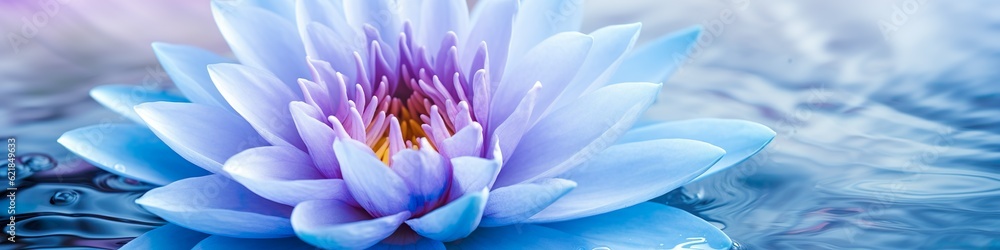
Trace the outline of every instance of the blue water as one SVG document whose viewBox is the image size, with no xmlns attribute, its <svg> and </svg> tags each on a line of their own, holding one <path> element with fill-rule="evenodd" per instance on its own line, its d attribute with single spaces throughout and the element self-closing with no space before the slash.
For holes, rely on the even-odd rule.
<svg viewBox="0 0 1000 250">
<path fill-rule="evenodd" d="M 892 23 L 896 10 L 907 1 L 774 1 L 736 0 L 690 1 L 637 0 L 628 2 L 588 0 L 584 31 L 615 23 L 644 21 L 644 40 L 690 25 L 703 24 L 709 31 L 691 61 L 664 86 L 664 91 L 646 118 L 668 120 L 704 117 L 738 118 L 756 121 L 774 128 L 779 134 L 764 152 L 739 167 L 654 199 L 692 212 L 721 228 L 737 242 L 737 249 L 1000 249 L 1000 145 L 1000 14 L 1000 3 L 993 1 L 924 1 L 888 34 L 880 31 L 880 21 Z M 99 53 L 70 53 L 64 41 L 39 42 L 17 57 L 0 57 L 3 84 L 0 93 L 14 102 L 4 102 L 0 133 L 18 135 L 22 152 L 45 153 L 59 166 L 40 167 L 20 184 L 24 216 L 17 235 L 32 247 L 71 246 L 113 248 L 164 222 L 140 209 L 132 201 L 151 187 L 95 170 L 53 142 L 65 130 L 101 122 L 126 122 L 88 99 L 85 91 L 96 84 L 140 81 L 156 65 L 149 53 L 130 51 L 136 58 L 108 57 Z M 37 56 L 51 50 L 62 51 L 59 63 L 42 60 Z M 732 22 L 723 22 L 725 13 L 732 13 Z"/>
</svg>

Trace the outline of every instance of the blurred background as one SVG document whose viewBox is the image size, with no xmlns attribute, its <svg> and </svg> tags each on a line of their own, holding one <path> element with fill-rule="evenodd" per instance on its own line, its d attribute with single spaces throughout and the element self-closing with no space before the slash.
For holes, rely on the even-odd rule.
<svg viewBox="0 0 1000 250">
<path fill-rule="evenodd" d="M 696 214 L 723 229 L 743 249 L 1000 249 L 1000 116 L 1000 2 L 984 0 L 951 1 L 905 0 L 697 0 L 581 0 L 579 6 L 585 9 L 583 33 L 611 24 L 643 22 L 641 43 L 689 25 L 702 25 L 706 30 L 683 68 L 666 83 L 659 100 L 646 116 L 651 119 L 670 120 L 705 117 L 736 118 L 759 122 L 777 130 L 777 138 L 764 152 L 738 167 L 655 199 Z M 163 222 L 131 202 L 151 186 L 94 169 L 55 142 L 63 132 L 83 126 L 128 121 L 95 103 L 87 94 L 92 87 L 107 84 L 131 84 L 167 89 L 173 86 L 153 56 L 149 43 L 156 41 L 194 45 L 229 55 L 213 21 L 207 0 L 0 0 L 0 137 L 16 137 L 21 164 L 18 203 L 18 245 L 0 244 L 0 248 L 71 246 L 113 249 Z"/>
</svg>

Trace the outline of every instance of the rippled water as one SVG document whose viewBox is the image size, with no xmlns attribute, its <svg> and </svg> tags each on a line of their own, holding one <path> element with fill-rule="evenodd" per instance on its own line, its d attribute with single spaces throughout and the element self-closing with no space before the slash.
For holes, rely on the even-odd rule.
<svg viewBox="0 0 1000 250">
<path fill-rule="evenodd" d="M 756 157 L 732 170 L 655 199 L 688 210 L 720 227 L 744 249 L 1000 249 L 1000 123 L 1000 14 L 1000 3 L 993 1 L 924 1 L 886 38 L 879 28 L 879 21 L 892 21 L 895 9 L 907 1 L 757 1 L 751 0 L 681 1 L 639 0 L 629 2 L 588 0 L 585 31 L 609 24 L 644 21 L 644 40 L 693 24 L 704 24 L 709 30 L 693 60 L 665 85 L 660 101 L 649 111 L 648 118 L 666 120 L 706 117 L 740 118 L 756 121 L 772 127 L 779 133 L 773 144 Z M 104 121 L 122 121 L 84 97 L 89 86 L 115 79 L 141 79 L 151 62 L 148 54 L 129 60 L 101 59 L 100 55 L 82 54 L 68 60 L 84 77 L 25 74 L 22 70 L 49 65 L 40 63 L 22 65 L 0 60 L 3 71 L 18 69 L 18 75 L 0 80 L 15 82 L 1 86 L 0 94 L 19 94 L 17 105 L 4 104 L 5 123 L 20 139 L 23 150 L 56 156 L 60 166 L 28 178 L 21 186 L 25 215 L 17 234 L 34 247 L 66 245 L 112 248 L 163 222 L 131 203 L 147 186 L 96 171 L 66 153 L 53 140 L 65 130 Z M 734 22 L 721 22 L 723 13 L 733 13 Z"/>
</svg>

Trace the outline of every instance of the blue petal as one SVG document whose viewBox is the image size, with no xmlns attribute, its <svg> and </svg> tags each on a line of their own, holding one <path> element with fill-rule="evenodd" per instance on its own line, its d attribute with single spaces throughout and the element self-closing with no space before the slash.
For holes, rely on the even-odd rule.
<svg viewBox="0 0 1000 250">
<path fill-rule="evenodd" d="M 130 241 L 125 245 L 120 248 L 120 250 L 185 250 L 190 249 L 204 239 L 210 236 L 200 232 L 194 231 L 172 224 L 167 224 L 147 232 L 140 236 Z"/>
<path fill-rule="evenodd" d="M 596 245 L 583 238 L 579 237 L 549 228 L 530 224 L 520 224 L 512 226 L 492 228 L 479 228 L 468 237 L 460 240 L 448 243 L 447 247 L 451 249 L 561 249 L 596 249 Z"/>
<path fill-rule="evenodd" d="M 358 202 L 363 207 L 373 216 L 380 217 L 392 215 L 409 209 L 410 193 L 404 180 L 391 169 L 381 162 L 367 146 L 354 140 L 336 140 L 333 146 L 341 166 L 343 177 L 351 194 Z"/>
<path fill-rule="evenodd" d="M 370 247 L 389 236 L 411 215 L 408 211 L 374 219 L 363 210 L 357 208 L 342 202 L 334 200 L 315 200 L 301 203 L 297 205 L 292 215 L 292 223 L 299 238 L 311 244 L 322 248 L 345 249 L 358 249 Z"/>
<path fill-rule="evenodd" d="M 460 157 L 451 159 L 453 180 L 451 188 L 451 197 L 460 197 L 466 194 L 479 191 L 478 190 L 491 187 L 499 171 L 499 164 L 495 161 L 477 157 Z"/>
<path fill-rule="evenodd" d="M 610 83 L 631 82 L 663 82 L 681 66 L 688 61 L 688 54 L 690 49 L 695 45 L 702 30 L 701 27 L 692 27 L 667 35 L 637 49 L 630 54 L 621 65 L 619 69 L 611 79 Z"/>
<path fill-rule="evenodd" d="M 290 22 L 295 22 L 295 1 L 285 1 L 263 0 L 245 0 L 247 5 L 252 6 L 269 11 L 282 17 L 286 20 Z"/>
<path fill-rule="evenodd" d="M 583 1 L 577 0 L 535 0 L 531 1 L 521 1 L 521 6 L 514 23 L 511 41 L 508 67 L 521 63 L 520 57 L 531 55 L 528 51 L 544 40 L 560 32 L 573 31 L 578 31 L 582 23 L 583 9 Z"/>
<path fill-rule="evenodd" d="M 203 169 L 190 163 L 176 153 L 147 128 L 141 125 L 131 124 L 114 124 L 112 125 L 96 125 L 70 131 L 62 135 L 57 141 L 68 149 L 96 166 L 113 173 L 145 182 L 158 185 L 165 185 L 177 180 L 210 174 Z"/>
<path fill-rule="evenodd" d="M 471 15 L 471 26 L 469 34 L 465 39 L 464 48 L 461 52 L 463 65 L 471 65 L 478 49 L 481 43 L 485 42 L 488 48 L 489 62 L 489 66 L 488 70 L 489 74 L 497 80 L 503 75 L 508 56 L 508 51 L 510 44 L 514 19 L 517 14 L 520 4 L 518 0 L 482 0 L 477 3 Z M 491 89 L 495 89 L 495 84 Z"/>
<path fill-rule="evenodd" d="M 237 115 L 220 108 L 197 104 L 186 103 L 154 102 L 137 105 L 135 110 L 157 136 L 180 156 L 192 163 L 214 173 L 220 173 L 223 164 L 228 158 L 245 149 L 265 145 L 265 143 L 247 122 Z"/>
<path fill-rule="evenodd" d="M 400 10 L 397 1 L 391 0 L 344 0 L 344 7 L 348 22 L 354 27 L 363 27 L 366 25 L 370 25 L 377 30 L 384 42 L 381 43 L 384 45 L 396 46 L 398 43 L 398 35 L 401 31 L 402 25 L 399 15 Z M 392 58 L 396 57 L 396 52 L 392 50 L 384 51 L 387 57 Z M 389 61 L 394 63 L 394 60 Z"/>
<path fill-rule="evenodd" d="M 509 117 L 522 99 L 535 83 L 540 82 L 544 86 L 539 92 L 535 109 L 544 110 L 551 102 L 572 80 L 579 70 L 589 51 L 593 42 L 593 38 L 584 34 L 572 32 L 565 32 L 545 40 L 525 56 L 524 60 L 508 68 L 493 96 L 490 115 L 490 128 L 495 128 Z M 541 114 L 532 114 L 533 118 Z"/>
<path fill-rule="evenodd" d="M 249 149 L 234 156 L 225 163 L 224 170 L 230 174 L 233 178 L 255 193 L 267 199 L 280 203 L 293 206 L 303 201 L 322 199 L 337 199 L 345 201 L 353 200 L 348 192 L 344 181 L 340 179 L 326 179 L 314 166 L 309 155 L 294 148 L 277 146 L 268 146 Z"/>
<path fill-rule="evenodd" d="M 432 239 L 442 241 L 452 241 L 469 235 L 479 224 L 482 217 L 487 200 L 489 190 L 484 188 L 478 192 L 469 193 L 464 196 L 441 207 L 419 218 L 411 219 L 406 222 L 413 230 L 422 236 Z"/>
<path fill-rule="evenodd" d="M 423 148 L 418 150 L 406 149 L 395 154 L 392 158 L 392 169 L 406 184 L 410 193 L 410 210 L 419 213 L 439 205 L 438 201 L 442 200 L 449 185 L 450 177 L 450 168 L 444 157 L 428 148 Z"/>
<path fill-rule="evenodd" d="M 295 237 L 272 239 L 249 239 L 225 237 L 217 236 L 211 236 L 203 240 L 191 249 L 194 250 L 225 250 L 229 249 L 252 250 L 269 250 L 273 249 L 292 250 L 312 250 L 316 248 Z"/>
<path fill-rule="evenodd" d="M 639 35 L 641 28 L 640 22 L 631 24 L 610 26 L 596 30 L 589 35 L 594 38 L 594 43 L 578 73 L 573 80 L 552 104 L 549 111 L 566 105 L 588 91 L 604 86 L 620 65 L 635 43 Z"/>
<path fill-rule="evenodd" d="M 368 250 L 442 250 L 446 249 L 445 245 L 440 241 L 430 239 L 421 237 L 415 241 L 404 244 L 395 244 L 384 241 L 373 246 Z M 416 236 L 420 237 L 419 235 Z"/>
<path fill-rule="evenodd" d="M 140 86 L 116 85 L 104 85 L 93 88 L 90 92 L 91 97 L 104 106 L 137 123 L 145 125 L 141 118 L 136 114 L 133 108 L 134 106 L 142 103 L 159 101 L 176 102 L 187 102 L 186 98 L 161 90 L 148 90 Z"/>
<path fill-rule="evenodd" d="M 618 143 L 625 143 L 649 140 L 675 138 L 698 140 L 712 144 L 725 150 L 726 154 L 723 158 L 703 174 L 692 181 L 696 181 L 742 162 L 763 149 L 774 137 L 776 133 L 768 127 L 752 122 L 740 120 L 714 119 L 696 119 L 690 120 L 661 123 L 634 129 L 625 134 Z"/>
<path fill-rule="evenodd" d="M 421 44 L 433 51 L 441 47 L 442 42 L 448 32 L 454 32 L 460 37 L 465 37 L 469 24 L 469 13 L 466 0 L 433 0 L 429 1 L 423 1 L 420 25 L 416 27 L 420 30 L 417 34 L 421 40 Z"/>
<path fill-rule="evenodd" d="M 194 230 L 210 234 L 241 238 L 277 238 L 290 236 L 294 234 L 289 218 L 293 208 L 257 196 L 239 184 L 218 174 L 181 180 L 150 191 L 135 201 L 150 212 L 172 223 Z"/>
<path fill-rule="evenodd" d="M 612 249 L 728 249 L 734 244 L 723 232 L 707 222 L 682 210 L 659 204 L 646 202 L 632 207 L 601 215 L 571 221 L 541 225 L 591 240 L 600 246 Z"/>
<path fill-rule="evenodd" d="M 234 61 L 232 59 L 226 58 L 206 50 L 194 47 L 161 43 L 153 43 L 152 47 L 160 63 L 173 82 L 188 99 L 195 103 L 231 109 L 229 105 L 218 91 L 208 74 L 207 65 L 221 63 L 229 63 Z"/>
<path fill-rule="evenodd" d="M 542 87 L 541 83 L 536 83 L 524 96 L 511 113 L 503 122 L 496 126 L 495 130 L 491 131 L 496 140 L 498 148 L 503 159 L 508 158 L 514 151 L 526 131 L 530 128 L 532 121 L 530 120 L 537 100 L 538 94 Z"/>
<path fill-rule="evenodd" d="M 723 157 L 725 151 L 710 144 L 698 141 L 682 139 L 664 139 L 616 145 L 605 150 L 592 160 L 563 173 L 558 177 L 574 181 L 578 184 L 577 188 L 540 212 L 531 217 L 530 222 L 548 222 L 574 219 L 612 211 L 640 203 L 662 195 L 688 182 L 702 173 Z"/>
<path fill-rule="evenodd" d="M 569 180 L 561 179 L 546 179 L 535 183 L 526 183 L 513 185 L 496 189 L 491 192 L 491 197 L 487 204 L 483 220 L 482 225 L 488 227 L 506 226 L 523 222 L 544 209 L 577 187 L 577 183 Z"/>
<path fill-rule="evenodd" d="M 585 162 L 607 147 L 612 145 L 646 110 L 659 92 L 661 84 L 641 83 L 624 83 L 605 87 L 584 95 L 569 105 L 553 112 L 542 119 L 526 133 L 503 167 L 496 184 L 502 186 L 558 175 L 572 167 Z"/>
<path fill-rule="evenodd" d="M 279 80 L 266 71 L 236 64 L 215 64 L 208 66 L 209 73 L 220 92 L 238 113 L 246 119 L 259 133 L 264 139 L 276 145 L 294 146 L 301 149 L 306 149 L 294 125 L 288 106 L 292 101 L 301 100 L 297 92 L 281 84 Z"/>
<path fill-rule="evenodd" d="M 292 20 L 286 19 L 272 12 L 247 4 L 234 3 L 234 1 L 214 0 L 212 4 L 213 14 L 221 32 L 235 55 L 241 63 L 256 68 L 270 71 L 288 87 L 297 87 L 297 78 L 303 78 L 309 75 L 304 48 Z"/>
<path fill-rule="evenodd" d="M 305 44 L 307 54 L 311 59 L 320 60 L 329 63 L 331 67 L 351 81 L 359 81 L 356 77 L 357 71 L 357 67 L 354 55 L 354 51 L 364 51 L 364 40 L 359 37 L 353 29 L 343 30 L 334 30 L 323 24 L 313 22 L 304 24 L 303 31 L 303 40 Z M 319 76 L 317 80 L 324 79 Z M 355 86 L 351 83 L 351 87 Z"/>
</svg>

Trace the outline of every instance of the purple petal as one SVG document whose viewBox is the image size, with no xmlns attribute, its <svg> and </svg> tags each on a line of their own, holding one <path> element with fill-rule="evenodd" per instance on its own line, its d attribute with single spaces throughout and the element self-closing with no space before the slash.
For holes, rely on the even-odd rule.
<svg viewBox="0 0 1000 250">
<path fill-rule="evenodd" d="M 309 109 L 319 112 L 307 104 L 300 102 L 292 102 L 290 105 L 290 110 L 298 131 L 317 169 L 327 178 L 341 178 L 340 166 L 332 147 L 334 140 L 337 136 L 331 127 L 326 124 L 322 121 L 316 119 L 307 114 Z"/>
<path fill-rule="evenodd" d="M 389 236 L 411 215 L 406 211 L 383 217 L 373 218 L 365 211 L 336 200 L 315 200 L 301 203 L 295 207 L 292 217 L 292 223 L 299 238 L 317 247 L 339 249 L 358 249 L 370 247 Z"/>
<path fill-rule="evenodd" d="M 490 193 L 490 199 L 486 205 L 486 211 L 482 222 L 482 226 L 487 227 L 494 227 L 510 225 L 524 222 L 533 215 L 546 208 L 577 187 L 577 183 L 569 180 L 561 179 L 547 179 L 534 183 L 526 183 L 513 185 L 496 189 Z"/>
<path fill-rule="evenodd" d="M 338 199 L 346 202 L 353 201 L 342 179 L 326 179 L 314 166 L 309 155 L 295 148 L 276 146 L 268 146 L 249 149 L 234 156 L 225 163 L 224 170 L 230 174 L 234 180 L 238 181 L 250 190 L 263 197 L 276 202 L 293 206 L 304 201 L 322 199 Z"/>
<path fill-rule="evenodd" d="M 172 223 L 191 229 L 209 234 L 245 238 L 275 238 L 291 236 L 293 232 L 289 218 L 292 211 L 292 207 L 272 202 L 256 195 L 230 179 L 220 175 L 212 175 L 185 179 L 149 191 L 135 202 L 151 212 Z"/>
<path fill-rule="evenodd" d="M 432 239 L 442 241 L 451 241 L 459 239 L 469 235 L 479 224 L 482 217 L 489 193 L 485 188 L 477 192 L 468 193 L 464 196 L 441 207 L 419 218 L 407 220 L 406 222 L 414 231 L 423 236 Z"/>
<path fill-rule="evenodd" d="M 554 176 L 587 161 L 601 151 L 614 143 L 621 135 L 625 133 L 648 107 L 659 92 L 661 84 L 641 83 L 624 83 L 605 87 L 584 95 L 571 104 L 553 112 L 542 119 L 524 135 L 518 146 L 507 161 L 497 180 L 497 185 L 504 186 L 516 183 Z M 565 121 L 574 121 L 571 125 Z"/>
<path fill-rule="evenodd" d="M 530 222 L 548 222 L 574 219 L 612 211 L 640 203 L 662 195 L 686 183 L 701 174 L 726 154 L 722 149 L 704 142 L 682 139 L 663 139 L 633 143 L 615 145 L 605 150 L 592 160 L 558 176 L 572 180 L 578 184 L 577 188 L 531 218 Z"/>
<path fill-rule="evenodd" d="M 131 124 L 114 124 L 112 125 L 98 125 L 76 129 L 63 134 L 58 140 L 59 143 L 96 166 L 113 173 L 157 185 L 165 185 L 177 180 L 210 174 L 203 169 L 192 164 L 180 156 L 158 138 L 147 128 L 141 125 Z"/>
<path fill-rule="evenodd" d="M 460 130 L 453 135 L 442 142 L 439 150 L 449 158 L 455 158 L 465 156 L 482 156 L 484 139 L 483 136 L 483 128 L 478 123 L 474 123 Z"/>
<path fill-rule="evenodd" d="M 221 173 L 223 164 L 228 158 L 245 149 L 266 145 L 266 143 L 247 122 L 237 115 L 220 108 L 190 103 L 153 102 L 135 106 L 136 113 L 148 124 L 150 129 L 179 155 L 190 162 L 214 173 Z"/>
<path fill-rule="evenodd" d="M 333 147 L 338 157 L 344 179 L 351 194 L 365 210 L 375 217 L 381 217 L 408 211 L 410 204 L 410 192 L 404 180 L 391 169 L 379 160 L 367 146 L 354 140 L 338 140 L 334 142 Z"/>
<path fill-rule="evenodd" d="M 291 101 L 301 100 L 298 94 L 284 85 L 269 72 L 237 64 L 217 64 L 208 66 L 211 77 L 221 93 L 233 108 L 251 124 L 260 134 L 263 138 L 275 145 L 294 146 L 304 150 L 304 145 L 295 128 L 290 112 L 287 108 Z"/>
</svg>

